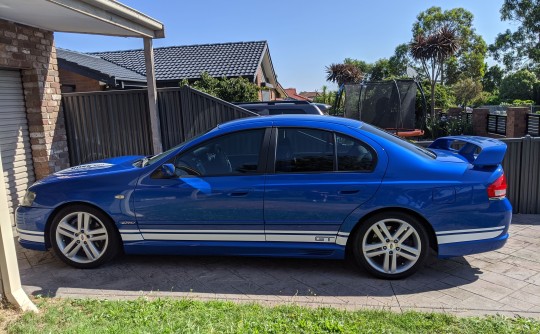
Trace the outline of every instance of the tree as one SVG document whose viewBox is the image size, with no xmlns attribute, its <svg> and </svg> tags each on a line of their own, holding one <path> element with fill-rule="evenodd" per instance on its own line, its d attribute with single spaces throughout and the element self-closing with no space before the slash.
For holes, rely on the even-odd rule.
<svg viewBox="0 0 540 334">
<path fill-rule="evenodd" d="M 348 64 L 353 65 L 358 68 L 358 69 L 360 72 L 365 74 L 370 73 L 373 65 L 366 62 L 362 60 L 355 59 L 349 58 L 345 58 L 344 63 L 344 64 Z"/>
<path fill-rule="evenodd" d="M 455 32 L 460 46 L 460 50 L 446 60 L 441 73 L 441 82 L 444 84 L 452 84 L 463 78 L 468 78 L 481 79 L 484 74 L 485 68 L 485 59 L 488 49 L 487 45 L 481 36 L 476 34 L 473 25 L 473 21 L 474 17 L 472 13 L 462 8 L 456 8 L 444 11 L 439 7 L 431 7 L 417 16 L 417 20 L 413 25 L 413 38 L 422 35 L 426 36 L 434 33 L 443 27 L 447 27 Z"/>
<path fill-rule="evenodd" d="M 489 49 L 495 60 L 501 61 L 506 67 L 508 71 L 522 67 L 525 63 L 529 62 L 535 65 L 540 64 L 540 0 L 505 0 L 500 11 L 502 20 L 513 21 L 518 24 L 517 30 L 513 32 L 509 29 L 497 36 L 494 44 L 490 45 Z"/>
<path fill-rule="evenodd" d="M 354 83 L 358 83 L 363 79 L 363 74 L 355 65 L 351 64 L 332 64 L 326 67 L 327 78 L 325 79 L 328 81 L 337 83 L 340 86 L 344 84 Z"/>
<path fill-rule="evenodd" d="M 258 101 L 260 88 L 255 84 L 244 78 L 228 78 L 224 77 L 220 78 L 214 78 L 207 73 L 203 72 L 200 80 L 195 81 L 190 85 L 194 88 L 221 99 L 230 102 L 243 102 Z M 179 85 L 183 86 L 188 84 L 187 80 L 185 80 Z"/>
<path fill-rule="evenodd" d="M 434 97 L 435 93 L 435 86 L 440 77 L 444 61 L 454 54 L 455 54 L 459 47 L 459 43 L 454 30 L 448 27 L 444 26 L 436 32 L 426 36 L 422 34 L 418 35 L 414 41 L 410 45 L 412 58 L 421 62 L 423 70 L 430 83 L 431 101 L 431 114 L 434 115 L 435 101 Z"/>
<path fill-rule="evenodd" d="M 406 71 L 408 66 L 410 66 L 412 62 L 410 56 L 409 49 L 409 45 L 405 43 L 399 45 L 395 48 L 394 55 L 390 57 L 388 61 L 389 69 L 389 75 L 397 77 L 402 77 L 406 76 Z"/>
<path fill-rule="evenodd" d="M 499 89 L 502 79 L 504 75 L 504 72 L 500 66 L 496 65 L 489 67 L 484 76 L 482 79 L 482 84 L 485 91 L 490 92 L 494 92 Z"/>
<path fill-rule="evenodd" d="M 510 74 L 503 78 L 501 83 L 500 90 L 500 97 L 503 99 L 512 100 L 516 99 L 525 100 L 532 100 L 534 97 L 534 87 L 537 82 L 537 79 L 535 74 L 526 69 L 519 70 L 521 71 Z"/>
<path fill-rule="evenodd" d="M 385 79 L 391 76 L 390 69 L 390 65 L 389 60 L 385 58 L 382 58 L 378 60 L 373 64 L 370 74 L 369 72 L 369 80 L 374 81 L 380 81 Z"/>
<path fill-rule="evenodd" d="M 481 83 L 471 78 L 467 78 L 457 82 L 453 87 L 455 98 L 457 103 L 463 107 L 468 106 L 471 101 L 473 101 L 479 97 L 481 93 L 483 88 Z"/>
</svg>

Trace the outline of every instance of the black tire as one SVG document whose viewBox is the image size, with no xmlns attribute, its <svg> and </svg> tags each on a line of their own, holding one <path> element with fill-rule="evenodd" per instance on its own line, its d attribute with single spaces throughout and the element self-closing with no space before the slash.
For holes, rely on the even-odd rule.
<svg viewBox="0 0 540 334">
<path fill-rule="evenodd" d="M 401 279 L 411 275 L 422 268 L 429 253 L 429 239 L 425 228 L 421 222 L 413 216 L 402 212 L 394 211 L 377 214 L 362 222 L 354 236 L 351 244 L 353 257 L 356 263 L 372 275 L 379 278 L 388 279 Z M 386 226 L 386 232 L 381 226 Z M 385 240 L 380 240 L 381 235 Z M 399 241 L 400 237 L 406 238 Z M 399 231 L 399 236 L 395 237 Z"/>
<path fill-rule="evenodd" d="M 74 267 L 84 269 L 95 268 L 112 259 L 119 253 L 120 247 L 120 242 L 119 235 L 113 222 L 108 216 L 101 211 L 91 206 L 80 204 L 76 204 L 61 209 L 55 216 L 50 226 L 49 233 L 50 242 L 57 257 L 67 264 Z M 84 226 L 86 220 L 88 228 L 84 231 Z M 80 224 L 79 223 L 79 218 L 82 218 Z M 83 228 L 79 229 L 81 225 Z"/>
</svg>

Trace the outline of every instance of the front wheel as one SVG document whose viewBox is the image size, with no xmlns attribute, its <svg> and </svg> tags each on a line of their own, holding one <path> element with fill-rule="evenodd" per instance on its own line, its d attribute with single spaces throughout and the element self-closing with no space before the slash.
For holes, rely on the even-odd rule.
<svg viewBox="0 0 540 334">
<path fill-rule="evenodd" d="M 375 215 L 364 222 L 354 236 L 352 247 L 354 258 L 358 264 L 365 268 L 368 272 L 377 277 L 387 279 L 400 279 L 411 275 L 421 268 L 425 261 L 428 253 L 429 241 L 425 228 L 415 217 L 401 212 L 388 212 Z"/>
<path fill-rule="evenodd" d="M 118 253 L 119 245 L 118 237 L 111 219 L 103 213 L 95 208 L 84 205 L 73 205 L 60 210 L 56 215 L 50 227 L 49 233 L 52 246 L 57 256 L 64 262 L 74 267 L 84 269 L 97 267 L 111 259 Z"/>
</svg>

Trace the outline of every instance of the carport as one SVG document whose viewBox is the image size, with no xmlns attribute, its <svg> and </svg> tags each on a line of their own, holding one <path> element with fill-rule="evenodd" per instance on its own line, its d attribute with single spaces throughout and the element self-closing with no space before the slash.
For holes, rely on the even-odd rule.
<svg viewBox="0 0 540 334">
<path fill-rule="evenodd" d="M 57 145 L 56 141 L 65 141 L 62 120 L 59 116 L 60 104 L 60 88 L 53 32 L 65 32 L 142 38 L 144 44 L 150 117 L 154 152 L 160 152 L 162 148 L 157 112 L 157 98 L 154 69 L 153 38 L 164 38 L 164 27 L 162 23 L 142 13 L 115 1 L 103 0 L 0 0 L 0 82 L 6 86 L 4 95 L 0 97 L 0 108 L 6 118 L 20 111 L 21 116 L 2 123 L 5 134 L 0 140 L 10 137 L 10 131 L 22 139 L 9 142 L 13 146 L 3 158 L 0 149 L 0 174 L 6 177 L 0 188 L 0 268 L 2 280 L 2 294 L 11 303 L 24 310 L 37 310 L 21 288 L 10 215 L 12 211 L 8 202 L 9 193 L 11 206 L 15 206 L 13 198 L 20 197 L 21 189 L 33 180 L 33 174 L 38 179 L 64 166 L 56 161 L 66 156 L 67 146 Z M 26 175 L 13 177 L 2 165 L 2 159 L 11 163 L 6 168 L 15 170 L 16 161 L 25 165 Z M 12 99 L 11 94 L 19 96 Z M 18 183 L 12 180 L 23 180 Z M 19 160 L 18 155 L 24 156 Z"/>
</svg>

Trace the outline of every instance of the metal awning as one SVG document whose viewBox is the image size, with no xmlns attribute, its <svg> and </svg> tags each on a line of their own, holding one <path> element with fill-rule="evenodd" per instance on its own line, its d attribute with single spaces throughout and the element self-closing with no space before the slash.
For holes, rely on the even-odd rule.
<svg viewBox="0 0 540 334">
<path fill-rule="evenodd" d="M 116 1 L 104 0 L 0 0 L 0 18 L 11 21 L 51 31 L 60 32 L 82 33 L 114 36 L 160 38 L 164 38 L 164 27 L 162 23 L 144 14 Z"/>
</svg>

